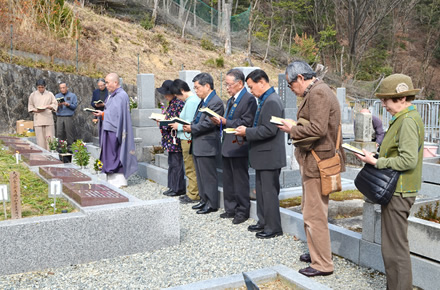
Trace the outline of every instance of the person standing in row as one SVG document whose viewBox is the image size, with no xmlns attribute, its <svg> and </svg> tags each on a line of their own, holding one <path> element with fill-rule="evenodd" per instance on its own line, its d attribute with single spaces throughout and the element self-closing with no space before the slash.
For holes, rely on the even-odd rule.
<svg viewBox="0 0 440 290">
<path fill-rule="evenodd" d="M 289 138 L 294 140 L 315 139 L 310 146 L 298 146 L 295 150 L 295 156 L 299 164 L 302 178 L 303 195 L 301 204 L 304 222 L 304 228 L 310 254 L 306 253 L 300 256 L 300 261 L 312 263 L 308 267 L 298 271 L 305 276 L 323 276 L 332 274 L 334 270 L 332 258 L 330 235 L 328 225 L 328 211 L 329 195 L 322 195 L 320 173 L 317 162 L 310 150 L 313 149 L 321 160 L 334 157 L 336 151 L 340 155 L 341 165 L 341 172 L 345 171 L 345 155 L 340 143 L 336 145 L 338 134 L 342 134 L 340 129 L 341 117 L 339 102 L 330 87 L 316 77 L 315 71 L 304 61 L 294 61 L 287 66 L 285 74 L 288 86 L 297 96 L 304 98 L 299 106 L 296 119 L 305 119 L 309 123 L 299 126 L 293 125 L 287 121 L 283 121 L 284 125 L 278 127 L 289 134 Z"/>
<path fill-rule="evenodd" d="M 58 106 L 55 96 L 51 92 L 46 90 L 46 83 L 44 79 L 39 79 L 36 83 L 37 90 L 32 93 L 29 97 L 28 104 L 28 112 L 33 114 L 33 119 L 35 132 L 37 141 L 37 145 L 47 150 L 48 150 L 48 137 L 52 138 L 55 137 L 55 133 L 54 122 L 52 113 L 57 110 Z"/>
<path fill-rule="evenodd" d="M 414 89 L 412 81 L 409 76 L 401 74 L 394 74 L 385 78 L 381 83 L 376 97 L 380 98 L 383 107 L 393 116 L 380 148 L 380 152 L 378 158 L 371 152 L 363 150 L 365 156 L 355 154 L 361 161 L 373 165 L 379 169 L 390 168 L 400 172 L 398 185 L 389 203 L 381 206 L 381 247 L 387 281 L 387 289 L 404 289 L 409 290 L 413 289 L 411 257 L 407 233 L 408 229 L 408 219 L 411 208 L 415 201 L 418 192 L 421 188 L 422 179 L 424 133 L 424 125 L 422 119 L 415 106 L 411 103 L 421 89 Z"/>
<path fill-rule="evenodd" d="M 59 85 L 60 94 L 59 92 L 55 97 L 58 100 L 62 99 L 63 102 L 58 101 L 58 108 L 56 113 L 57 117 L 56 132 L 56 137 L 62 140 L 66 140 L 69 147 L 71 146 L 74 141 L 73 126 L 73 116 L 77 107 L 77 96 L 73 93 L 69 91 L 66 83 L 62 81 Z"/>
<path fill-rule="evenodd" d="M 192 208 L 197 210 L 197 214 L 207 214 L 218 211 L 219 205 L 218 180 L 216 166 L 216 157 L 220 152 L 220 133 L 217 126 L 212 122 L 207 114 L 197 111 L 191 125 L 183 125 L 183 131 L 192 133 L 191 152 L 193 156 L 196 170 L 197 180 L 201 201 Z M 201 100 L 199 104 L 198 109 L 207 107 L 220 115 L 224 115 L 224 109 L 222 100 L 217 95 L 214 89 L 214 84 L 212 76 L 207 73 L 200 73 L 193 78 L 195 92 Z"/>
<path fill-rule="evenodd" d="M 162 141 L 161 139 L 162 148 L 168 152 L 168 181 L 167 185 L 169 189 L 162 194 L 170 196 L 176 196 L 185 195 L 185 190 L 184 165 L 180 138 L 177 137 L 177 131 L 169 126 L 160 126 L 160 130 L 162 135 Z M 176 98 L 171 92 L 171 88 L 173 81 L 169 80 L 165 80 L 160 88 L 155 89 L 157 92 L 163 95 L 168 102 L 168 105 L 164 112 L 166 121 L 174 117 L 179 117 L 180 113 L 183 109 L 184 103 Z"/>
<path fill-rule="evenodd" d="M 269 85 L 269 78 L 263 70 L 258 69 L 251 72 L 246 79 L 247 84 L 253 95 L 259 98 L 259 102 L 253 125 L 250 129 L 242 125 L 236 129 L 236 135 L 245 137 L 249 143 L 249 156 L 250 166 L 256 170 L 256 180 L 257 212 L 258 220 L 257 224 L 249 226 L 248 230 L 256 233 L 257 238 L 265 239 L 283 235 L 280 213 L 278 196 L 280 191 L 280 186 L 279 177 L 281 172 L 281 168 L 286 166 L 286 160 L 285 137 L 283 132 L 275 125 L 270 122 L 271 116 L 284 117 L 284 108 L 280 98 L 273 87 Z"/>
<path fill-rule="evenodd" d="M 250 198 L 248 145 L 246 139 L 230 134 L 223 134 L 222 151 L 223 177 L 224 203 L 225 212 L 220 215 L 221 218 L 233 218 L 232 224 L 239 224 L 244 222 L 249 218 L 250 208 Z M 228 101 L 224 117 L 219 118 L 211 117 L 212 121 L 219 126 L 221 121 L 222 128 L 236 128 L 240 126 L 250 127 L 253 125 L 257 104 L 254 96 L 249 93 L 244 86 L 245 78 L 243 72 L 237 69 L 233 69 L 228 71 L 225 78 L 226 88 L 228 93 L 231 97 Z"/>
<path fill-rule="evenodd" d="M 110 94 L 107 99 L 104 111 L 92 113 L 103 120 L 100 127 L 100 144 L 101 150 L 100 159 L 103 163 L 102 172 L 107 174 L 107 181 L 111 184 L 117 187 L 127 186 L 127 178 L 137 171 L 138 164 L 135 154 L 135 148 L 130 111 L 129 98 L 126 92 L 120 87 L 119 80 L 119 76 L 115 73 L 110 73 L 105 77 L 106 86 Z"/>
<path fill-rule="evenodd" d="M 183 125 L 178 123 L 174 123 L 170 125 L 172 129 L 177 130 L 177 137 L 180 138 L 185 170 L 185 174 L 188 180 L 188 185 L 186 189 L 186 195 L 179 197 L 180 202 L 185 204 L 190 203 L 194 203 L 200 200 L 198 189 L 195 167 L 193 157 L 190 153 L 191 139 L 191 133 L 185 133 L 183 130 Z M 194 95 L 185 81 L 178 79 L 173 81 L 171 88 L 171 93 L 175 95 L 179 100 L 185 102 L 184 106 L 180 114 L 179 118 L 189 122 L 193 120 L 195 114 L 200 100 L 195 94 Z"/>
</svg>

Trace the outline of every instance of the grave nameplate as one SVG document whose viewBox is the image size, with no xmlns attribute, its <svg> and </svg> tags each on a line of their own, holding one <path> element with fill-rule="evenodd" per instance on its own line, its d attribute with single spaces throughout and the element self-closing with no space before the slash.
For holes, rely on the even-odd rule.
<svg viewBox="0 0 440 290">
<path fill-rule="evenodd" d="M 39 173 L 44 177 L 47 179 L 60 179 L 64 181 L 62 182 L 73 182 L 90 181 L 91 179 L 90 177 L 79 171 L 73 168 L 51 167 L 40 167 L 39 169 Z"/>
<path fill-rule="evenodd" d="M 60 160 L 50 155 L 46 155 L 32 154 L 27 153 L 22 155 L 24 162 L 26 163 L 30 166 L 40 166 L 45 165 L 64 164 Z"/>
<path fill-rule="evenodd" d="M 9 140 L 7 141 L 3 141 L 4 144 L 9 147 L 13 147 L 15 148 L 17 146 L 29 146 L 30 144 L 26 142 L 19 140 L 13 141 Z"/>
<path fill-rule="evenodd" d="M 84 206 L 91 206 L 109 204 L 113 203 L 128 202 L 128 198 L 115 191 L 108 187 L 102 184 L 95 184 L 73 183 L 63 183 L 63 192 L 76 201 L 79 205 Z"/>
<path fill-rule="evenodd" d="M 21 202 L 20 185 L 20 176 L 19 172 L 13 170 L 10 174 L 10 179 L 11 201 L 11 218 L 14 219 L 18 219 L 22 218 Z"/>
<path fill-rule="evenodd" d="M 15 150 L 19 152 L 20 154 L 27 153 L 42 153 L 42 150 L 36 148 L 29 145 L 11 145 L 14 149 Z"/>
<path fill-rule="evenodd" d="M 9 140 L 13 139 L 16 140 L 20 140 L 20 139 L 19 137 L 7 136 L 0 136 L 0 140 Z"/>
</svg>

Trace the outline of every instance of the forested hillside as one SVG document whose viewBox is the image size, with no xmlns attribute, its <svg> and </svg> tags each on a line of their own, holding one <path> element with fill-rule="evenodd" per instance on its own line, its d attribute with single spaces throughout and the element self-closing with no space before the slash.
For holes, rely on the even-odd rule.
<svg viewBox="0 0 440 290">
<path fill-rule="evenodd" d="M 77 1 L 49 0 L 0 0 L 0 29 L 1 61 L 93 76 L 101 76 L 109 71 L 118 71 L 127 82 L 134 83 L 136 73 L 155 73 L 159 82 L 167 78 L 174 77 L 179 69 L 196 69 L 210 72 L 220 81 L 220 72 L 234 66 L 255 65 L 269 71 L 270 77 L 276 81 L 277 74 L 282 72 L 286 63 L 295 58 L 305 59 L 311 64 L 323 63 L 328 69 L 328 76 L 343 85 L 349 86 L 355 81 L 375 81 L 394 72 L 409 74 L 413 79 L 416 87 L 424 87 L 423 96 L 429 99 L 437 99 L 440 91 L 440 77 L 438 65 L 440 56 L 439 40 L 440 28 L 440 0 L 314 0 L 145 0 Z M 247 22 L 240 22 L 247 27 L 232 31 L 232 54 L 227 52 L 224 21 L 227 10 L 233 17 L 247 13 Z M 202 24 L 193 14 L 200 16 L 200 11 L 209 14 L 212 30 L 201 37 L 189 35 L 191 31 L 201 31 Z M 16 50 L 49 56 L 51 61 L 33 61 L 10 52 Z M 171 24 L 163 14 L 171 11 L 178 6 L 178 17 L 182 25 Z M 57 65 L 56 58 L 73 61 L 68 65 Z M 79 64 L 77 73 L 76 61 L 78 57 Z"/>
</svg>

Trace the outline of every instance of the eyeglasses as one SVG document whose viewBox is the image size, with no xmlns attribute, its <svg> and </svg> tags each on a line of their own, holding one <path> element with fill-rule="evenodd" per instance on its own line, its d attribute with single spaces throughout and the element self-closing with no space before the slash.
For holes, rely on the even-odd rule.
<svg viewBox="0 0 440 290">
<path fill-rule="evenodd" d="M 289 82 L 287 86 L 288 86 L 289 90 L 290 88 L 291 90 L 293 83 L 297 81 L 297 77 L 296 79 L 291 81 L 292 82 Z"/>
<path fill-rule="evenodd" d="M 227 83 L 225 83 L 226 88 L 232 87 L 238 82 L 235 82 L 231 84 Z"/>
</svg>

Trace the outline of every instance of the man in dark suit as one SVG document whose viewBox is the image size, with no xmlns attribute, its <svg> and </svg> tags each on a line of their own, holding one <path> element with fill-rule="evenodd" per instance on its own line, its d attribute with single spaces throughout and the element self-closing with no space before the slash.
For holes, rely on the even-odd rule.
<svg viewBox="0 0 440 290">
<path fill-rule="evenodd" d="M 193 156 L 196 172 L 199 193 L 201 201 L 191 208 L 198 210 L 197 214 L 206 214 L 217 211 L 219 207 L 218 182 L 216 166 L 216 157 L 220 151 L 220 130 L 211 120 L 209 114 L 202 113 L 197 110 L 191 125 L 184 125 L 183 130 L 192 134 L 191 152 Z M 222 100 L 218 97 L 214 89 L 213 78 L 207 73 L 200 73 L 193 78 L 195 93 L 201 100 L 198 109 L 203 108 L 208 108 L 220 115 L 224 114 L 224 108 Z"/>
<path fill-rule="evenodd" d="M 285 140 L 284 133 L 274 124 L 270 123 L 271 116 L 284 118 L 284 109 L 280 98 L 273 88 L 269 84 L 269 79 L 267 75 L 264 71 L 258 69 L 251 72 L 246 79 L 247 84 L 253 95 L 259 98 L 259 102 L 254 121 L 253 127 L 247 128 L 244 126 L 239 126 L 236 130 L 238 136 L 246 136 L 250 148 L 249 153 L 250 166 L 256 170 L 256 180 L 257 212 L 258 220 L 257 224 L 249 226 L 248 230 L 256 233 L 256 238 L 272 238 L 283 234 L 281 224 L 278 194 L 279 196 L 280 188 L 279 178 L 282 167 L 286 166 L 286 159 Z"/>
<path fill-rule="evenodd" d="M 249 217 L 250 206 L 248 160 L 248 145 L 245 139 L 231 134 L 223 134 L 222 155 L 224 202 L 225 212 L 220 215 L 221 218 L 233 218 L 232 224 L 239 224 L 245 222 Z M 228 100 L 224 117 L 218 118 L 212 117 L 211 119 L 215 124 L 219 125 L 223 128 L 236 128 L 242 125 L 248 127 L 252 127 L 257 107 L 255 97 L 248 92 L 244 86 L 245 78 L 243 72 L 237 69 L 233 69 L 227 72 L 225 79 L 227 92 L 232 97 Z"/>
</svg>

